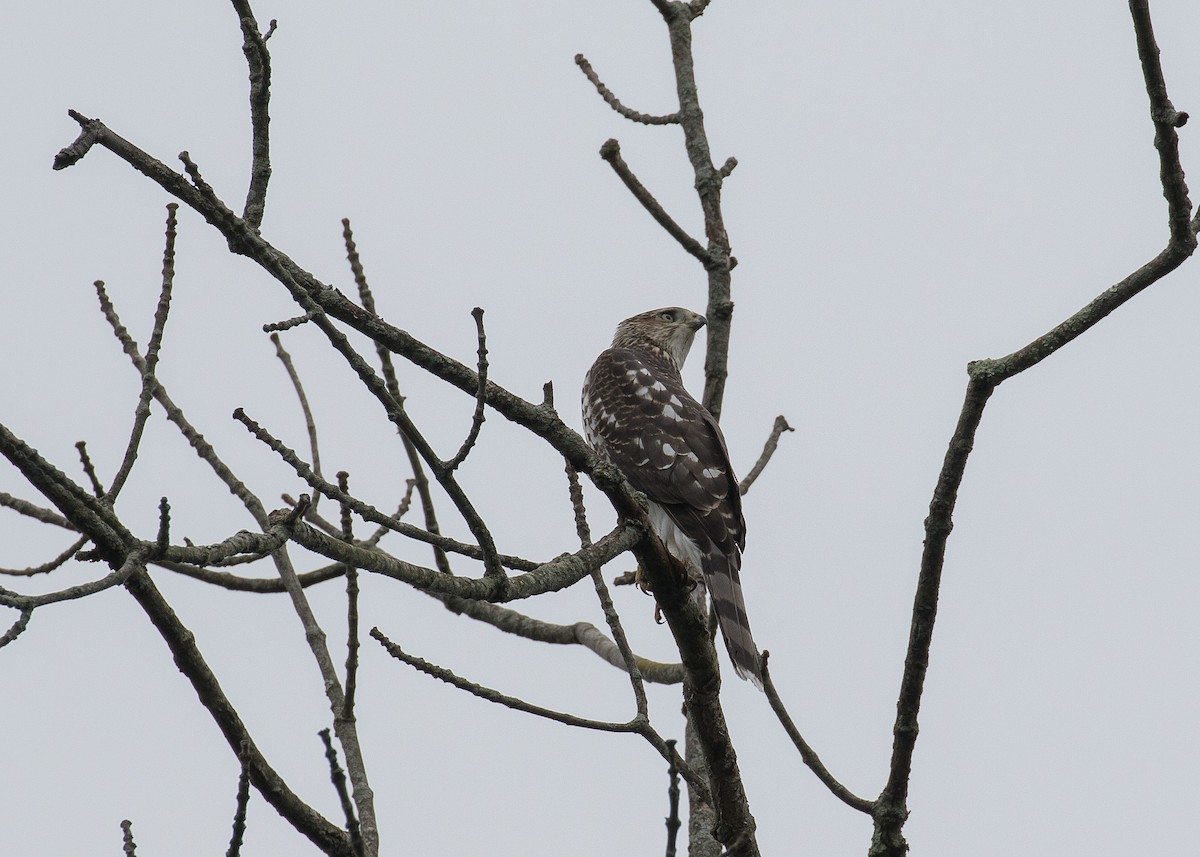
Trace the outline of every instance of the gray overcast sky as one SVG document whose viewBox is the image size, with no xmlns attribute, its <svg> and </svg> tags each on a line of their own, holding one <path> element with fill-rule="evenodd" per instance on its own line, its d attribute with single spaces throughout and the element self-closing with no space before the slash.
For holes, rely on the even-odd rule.
<svg viewBox="0 0 1200 857">
<path fill-rule="evenodd" d="M 1123 2 L 715 3 L 695 27 L 697 71 L 715 159 L 739 158 L 725 192 L 737 307 L 724 425 L 736 466 L 747 471 L 778 412 L 797 427 L 747 499 L 746 599 L 793 717 L 836 775 L 866 797 L 882 788 L 927 505 L 965 389 L 967 361 L 1014 351 L 1151 258 L 1166 242 L 1166 212 L 1128 10 Z M 1194 842 L 1200 545 L 1197 263 L 1195 259 L 1045 363 L 1003 385 L 988 406 L 960 498 L 941 597 L 906 829 L 914 855 L 1185 854 Z M 530 399 L 551 379 L 572 424 L 580 379 L 620 318 L 662 304 L 704 308 L 703 271 L 648 218 L 596 153 L 614 135 L 633 169 L 688 230 L 702 231 L 678 129 L 631 126 L 606 107 L 572 63 L 581 51 L 628 106 L 669 113 L 674 92 L 664 27 L 648 0 L 596 3 L 292 3 L 255 3 L 259 21 L 280 20 L 273 40 L 273 168 L 264 236 L 326 282 L 349 287 L 338 220 L 351 217 L 382 315 L 449 354 L 473 360 L 472 306 L 486 308 L 493 379 Z M 241 209 L 250 141 L 241 37 L 228 2 L 9 3 L 0 40 L 7 131 L 0 138 L 0 230 L 6 274 L 0 340 L 0 420 L 73 475 L 82 438 L 105 476 L 119 463 L 139 385 L 97 309 L 91 281 L 102 280 L 143 346 L 157 295 L 166 194 L 103 150 L 59 174 L 50 159 L 78 133 L 65 111 L 75 107 L 170 164 L 186 148 L 225 201 Z M 237 765 L 144 616 L 122 590 L 40 611 L 24 636 L 0 654 L 7 772 L 0 783 L 0 853 L 56 855 L 117 854 L 120 819 L 132 818 L 141 854 L 187 857 L 225 853 Z M 580 732 L 494 707 L 409 670 L 366 645 L 359 716 L 386 854 L 656 854 L 663 844 L 666 774 L 660 759 L 636 738 Z M 304 423 L 261 325 L 296 314 L 279 286 L 182 211 L 175 299 L 159 376 L 175 400 L 270 507 L 304 486 L 228 417 L 238 405 L 299 448 Z M 158 579 L 274 765 L 329 818 L 339 817 L 315 733 L 330 719 L 300 626 L 283 597 L 223 593 L 158 571 Z M 621 719 L 633 712 L 625 678 L 588 653 L 508 640 L 390 582 L 364 579 L 364 619 L 416 653 L 491 687 L 590 717 Z M 759 693 L 730 678 L 725 700 L 764 854 L 864 854 L 870 821 L 839 804 L 805 770 Z M 574 546 L 560 463 L 494 415 L 463 473 L 505 551 L 545 559 Z M 356 491 L 383 508 L 395 502 L 408 472 L 393 433 L 312 329 L 286 335 L 318 415 L 326 473 L 349 469 Z M 252 523 L 158 413 L 120 510 L 149 538 L 160 495 L 171 497 L 175 537 L 213 543 Z M 1200 3 L 1172 0 L 1152 4 L 1170 94 L 1179 109 L 1200 113 Z M 472 403 L 401 367 L 413 414 L 445 452 L 462 440 Z M 43 563 L 68 542 L 0 512 L 0 566 Z M 624 590 L 616 595 L 635 649 L 669 659 L 669 631 L 653 623 L 650 598 Z M 306 846 L 255 796 L 244 854 L 302 853 Z M 522 607 L 555 621 L 603 621 L 592 594 L 583 586 Z M 311 594 L 332 639 L 340 639 L 341 585 L 328 583 Z M 650 705 L 660 731 L 679 735 L 678 691 L 653 688 Z M 83 565 L 14 587 L 49 590 L 99 574 Z M 1200 176 L 1198 129 L 1182 128 L 1184 166 Z M 38 500 L 5 462 L 0 490 Z M 597 531 L 612 523 L 598 496 L 589 495 Z M 394 541 L 399 556 L 427 564 L 425 552 Z M 699 390 L 699 349 L 684 376 Z"/>
</svg>

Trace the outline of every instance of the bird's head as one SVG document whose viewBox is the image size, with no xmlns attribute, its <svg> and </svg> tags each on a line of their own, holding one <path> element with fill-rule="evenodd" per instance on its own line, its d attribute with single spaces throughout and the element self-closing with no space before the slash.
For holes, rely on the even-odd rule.
<svg viewBox="0 0 1200 857">
<path fill-rule="evenodd" d="M 619 324 L 612 343 L 614 347 L 650 347 L 660 350 L 673 359 L 677 367 L 681 369 L 692 344 L 696 332 L 706 324 L 705 317 L 688 309 L 677 307 L 668 307 L 645 312 L 626 319 Z"/>
</svg>

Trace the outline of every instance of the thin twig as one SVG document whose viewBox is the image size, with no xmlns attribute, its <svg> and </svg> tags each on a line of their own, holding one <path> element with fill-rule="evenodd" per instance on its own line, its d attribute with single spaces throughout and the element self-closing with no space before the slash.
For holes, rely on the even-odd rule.
<svg viewBox="0 0 1200 857">
<path fill-rule="evenodd" d="M 286 331 L 302 325 L 311 321 L 313 317 L 310 313 L 308 313 L 278 322 L 264 324 L 262 330 L 267 333 L 273 333 Z"/>
<path fill-rule="evenodd" d="M 256 229 L 260 227 L 264 213 L 267 188 L 271 173 L 269 154 L 269 109 L 271 74 L 270 56 L 266 42 L 275 31 L 277 22 L 272 19 L 265 35 L 261 34 L 248 0 L 231 0 L 238 17 L 243 36 L 243 51 L 249 67 L 250 83 L 249 95 L 252 133 L 252 160 L 250 181 L 243 216 L 248 225 Z"/>
<path fill-rule="evenodd" d="M 160 500 L 159 510 L 160 514 L 159 519 L 159 525 L 156 542 L 156 555 L 160 556 L 165 554 L 169 544 L 170 524 L 170 506 L 167 498 L 163 496 Z"/>
<path fill-rule="evenodd" d="M 571 726 L 607 732 L 638 732 L 639 724 L 635 721 L 621 723 L 594 720 L 538 706 L 462 678 L 451 671 L 404 652 L 402 648 L 393 642 L 377 628 L 373 628 L 369 634 L 378 641 L 392 657 L 424 673 L 480 698 L 513 709 Z"/>
<path fill-rule="evenodd" d="M 1155 39 L 1147 0 L 1130 0 L 1129 6 L 1133 20 L 1139 58 L 1150 106 L 1150 113 L 1155 129 L 1154 144 L 1160 157 L 1160 179 L 1168 206 L 1168 221 L 1172 242 L 1195 243 L 1195 231 L 1190 223 L 1191 205 L 1180 159 L 1179 140 L 1176 129 L 1184 126 L 1188 120 L 1188 114 L 1176 110 L 1169 97 L 1160 60 L 1160 52 Z"/>
<path fill-rule="evenodd" d="M 622 104 L 610 90 L 606 87 L 583 54 L 578 54 L 574 57 L 576 63 L 604 100 L 613 109 L 622 116 L 630 120 L 641 124 L 652 125 L 678 124 L 680 120 L 678 112 L 667 115 L 654 115 L 642 113 L 631 109 Z"/>
<path fill-rule="evenodd" d="M 757 461 L 745 478 L 739 484 L 739 493 L 745 495 L 753 484 L 761 474 L 777 449 L 780 437 L 786 431 L 796 430 L 788 424 L 784 416 L 780 415 L 775 418 L 772 430 Z"/>
<path fill-rule="evenodd" d="M 250 792 L 250 770 L 248 760 L 248 747 L 244 745 L 239 753 L 240 771 L 236 796 L 235 813 L 233 821 L 230 845 L 227 850 L 226 857 L 239 857 L 246 829 L 246 821 Z"/>
<path fill-rule="evenodd" d="M 354 804 L 346 787 L 346 776 L 339 763 L 335 747 L 332 742 L 329 729 L 322 729 L 318 734 L 322 741 L 325 751 L 326 758 L 329 765 L 331 782 L 338 796 L 343 812 L 347 831 L 351 839 L 356 854 L 362 854 L 363 845 L 359 822 L 355 813 Z"/>
<path fill-rule="evenodd" d="M 281 337 L 276 333 L 272 333 L 270 338 L 276 349 L 276 355 L 283 365 L 299 401 L 304 418 L 310 446 L 311 467 L 315 475 L 320 478 L 322 474 L 316 423 L 301 380 L 289 353 L 282 345 Z M 320 497 L 319 493 L 313 498 L 312 511 L 316 510 Z"/>
<path fill-rule="evenodd" d="M 627 672 L 628 666 L 625 658 L 617 644 L 594 625 L 588 622 L 578 622 L 571 624 L 557 624 L 533 618 L 509 607 L 478 600 L 435 595 L 443 600 L 447 608 L 453 612 L 490 625 L 506 633 L 538 642 L 556 645 L 580 645 L 592 652 L 612 666 Z M 634 659 L 644 680 L 649 682 L 668 685 L 682 683 L 684 673 L 682 664 L 657 662 L 635 655 Z"/>
<path fill-rule="evenodd" d="M 152 564 L 194 579 L 232 591 L 260 594 L 277 594 L 285 591 L 282 583 L 277 576 L 270 578 L 248 578 L 233 574 L 171 561 L 156 560 Z M 344 564 L 338 562 L 297 575 L 300 585 L 305 588 L 342 576 L 345 568 Z"/>
<path fill-rule="evenodd" d="M 429 482 L 420 454 L 402 431 L 398 431 L 412 470 L 417 492 L 421 502 L 426 531 L 436 535 L 441 535 Z M 373 316 L 377 316 L 376 306 L 354 238 L 349 219 L 343 218 L 343 237 L 349 262 L 363 309 Z M 386 388 L 396 401 L 403 402 L 404 398 L 400 391 L 391 351 L 379 340 L 375 338 L 376 350 Z M 444 574 L 453 573 L 444 548 L 437 544 L 432 544 L 436 568 Z"/>
<path fill-rule="evenodd" d="M 136 857 L 136 846 L 132 832 L 132 822 L 127 819 L 120 823 L 123 835 L 123 851 L 126 857 Z"/>
<path fill-rule="evenodd" d="M 115 500 L 130 475 L 138 454 L 145 427 L 151 414 L 150 405 L 157 383 L 155 373 L 170 307 L 175 269 L 174 261 L 177 232 L 177 203 L 172 202 L 167 205 L 166 233 L 160 294 L 154 318 L 151 336 L 147 346 L 142 374 L 142 385 L 135 411 L 133 424 L 124 456 L 106 496 L 111 503 Z"/>
<path fill-rule="evenodd" d="M 487 358 L 486 337 L 483 320 L 484 310 L 478 306 L 471 311 L 476 323 L 478 344 L 477 357 L 478 390 L 476 398 L 476 405 L 469 433 L 458 451 L 445 465 L 446 471 L 453 472 L 464 461 L 478 439 L 485 418 L 485 414 L 488 362 Z"/>
<path fill-rule="evenodd" d="M 639 716 L 649 722 L 648 704 L 638 660 L 629 644 L 600 567 L 591 572 L 594 588 L 610 631 L 621 655 L 625 670 L 629 676 L 637 710 Z M 565 471 L 568 479 L 569 495 L 574 512 L 578 536 L 582 547 L 586 548 L 591 545 L 590 528 L 588 524 L 581 485 L 577 473 L 568 460 L 565 465 Z"/>
<path fill-rule="evenodd" d="M 99 479 L 87 449 L 86 441 L 81 441 L 76 442 L 75 446 L 79 454 L 82 468 L 85 474 L 88 478 L 91 484 L 93 492 L 97 497 L 103 497 L 105 492 L 102 484 Z"/>
<path fill-rule="evenodd" d="M 578 473 L 568 459 L 565 464 L 565 472 L 568 478 L 569 496 L 573 511 L 576 529 L 581 546 L 586 547 L 591 544 L 591 532 L 587 519 L 582 490 Z"/>
<path fill-rule="evenodd" d="M 32 617 L 33 607 L 22 609 L 17 619 L 9 629 L 0 638 L 0 649 L 12 642 L 25 631 Z"/>
<path fill-rule="evenodd" d="M 650 215 L 688 252 L 707 266 L 712 263 L 708 250 L 690 235 L 669 215 L 657 200 L 635 175 L 621 156 L 619 142 L 615 139 L 609 139 L 600 147 L 600 156 L 608 163 Z"/>
<path fill-rule="evenodd" d="M 405 522 L 400 521 L 341 491 L 335 486 L 318 477 L 296 454 L 238 407 L 232 417 L 243 423 L 250 432 L 293 468 L 313 489 L 338 502 L 346 504 L 362 517 L 398 533 L 416 540 L 438 545 L 443 548 L 475 559 L 484 560 L 485 556 L 481 548 L 428 532 Z M 507 567 L 522 570 L 532 570 L 539 567 L 538 563 L 515 556 L 499 555 L 498 560 Z"/>
<path fill-rule="evenodd" d="M 769 652 L 764 651 L 761 658 L 762 672 L 766 696 L 777 717 L 799 752 L 802 760 L 834 795 L 849 806 L 869 815 L 875 810 L 875 802 L 857 796 L 835 779 L 802 736 L 792 720 L 771 679 L 768 667 Z"/>
<path fill-rule="evenodd" d="M 86 597 L 124 583 L 136 570 L 145 568 L 142 553 L 132 551 L 126 559 L 122 566 L 101 579 L 54 592 L 32 595 L 20 595 L 0 589 L 0 604 L 24 610 L 28 610 L 54 603 Z"/>
<path fill-rule="evenodd" d="M 296 525 L 290 532 L 290 539 L 322 556 L 396 579 L 423 591 L 466 598 L 500 602 L 514 601 L 568 588 L 589 575 L 596 567 L 641 544 L 645 533 L 639 523 L 623 522 L 592 546 L 547 562 L 528 572 L 504 579 L 486 575 L 481 578 L 471 578 L 449 575 L 397 559 L 377 549 L 368 549 L 332 538 L 302 523 Z"/>
<path fill-rule="evenodd" d="M 51 572 L 62 566 L 76 554 L 87 542 L 87 537 L 81 537 L 65 550 L 51 560 L 40 565 L 21 569 L 14 569 L 0 568 L 0 575 L 22 577 L 29 577 Z"/>
<path fill-rule="evenodd" d="M 7 507 L 22 515 L 46 524 L 50 524 L 68 530 L 75 530 L 65 518 L 52 510 L 41 507 L 5 492 L 0 492 L 0 507 Z"/>
<path fill-rule="evenodd" d="M 179 153 L 178 158 L 184 165 L 185 172 L 196 189 L 211 202 L 218 202 L 219 198 L 212 187 L 203 177 L 198 166 L 192 159 L 188 151 L 184 150 Z"/>
<path fill-rule="evenodd" d="M 327 638 L 317 619 L 303 588 L 286 549 L 280 549 L 271 555 L 303 628 L 306 641 L 321 674 L 327 700 L 333 717 L 334 729 L 345 754 L 347 769 L 352 786 L 361 836 L 361 852 L 368 857 L 376 857 L 379 853 L 379 837 L 372 791 L 369 784 L 365 763 L 355 721 L 346 716 L 345 694 L 327 645 Z M 293 526 L 302 526 L 297 519 L 303 512 L 302 506 L 292 511 L 294 517 Z"/>
<path fill-rule="evenodd" d="M 163 408 L 169 421 L 176 425 L 201 460 L 207 463 L 224 485 L 240 500 L 259 526 L 265 528 L 268 524 L 266 511 L 261 502 L 218 456 L 216 451 L 203 435 L 190 424 L 183 412 L 171 399 L 161 382 L 155 381 L 153 396 Z M 101 281 L 96 281 L 95 285 L 102 312 L 109 323 L 122 347 L 141 377 L 145 378 L 148 373 L 146 363 L 139 350 L 137 344 L 122 323 Z"/>
<path fill-rule="evenodd" d="M 359 619 L 358 600 L 359 592 L 357 567 L 347 564 L 346 569 L 347 625 L 347 646 L 345 692 L 342 714 L 344 718 L 351 720 L 355 719 L 354 708 L 357 685 L 357 675 L 360 644 L 359 637 Z M 341 507 L 341 536 L 348 543 L 354 543 L 352 514 L 348 505 L 343 503 Z M 339 490 L 349 495 L 349 474 L 345 471 L 339 471 L 337 475 Z"/>
<path fill-rule="evenodd" d="M 669 815 L 666 819 L 667 836 L 666 857 L 675 857 L 677 833 L 681 825 L 679 814 L 679 804 L 680 794 L 678 769 L 673 760 L 669 763 L 668 770 L 669 781 L 668 792 Z M 665 743 L 674 751 L 677 743 L 673 738 Z"/>
</svg>

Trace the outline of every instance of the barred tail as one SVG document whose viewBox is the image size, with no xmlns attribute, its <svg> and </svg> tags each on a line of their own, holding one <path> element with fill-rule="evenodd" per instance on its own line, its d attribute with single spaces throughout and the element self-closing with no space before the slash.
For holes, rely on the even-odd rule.
<svg viewBox="0 0 1200 857">
<path fill-rule="evenodd" d="M 714 546 L 703 558 L 702 563 L 706 585 L 714 606 L 720 630 L 732 663 L 738 676 L 753 683 L 759 690 L 763 690 L 759 653 L 751 632 L 739 577 L 740 557 L 728 557 Z"/>
</svg>

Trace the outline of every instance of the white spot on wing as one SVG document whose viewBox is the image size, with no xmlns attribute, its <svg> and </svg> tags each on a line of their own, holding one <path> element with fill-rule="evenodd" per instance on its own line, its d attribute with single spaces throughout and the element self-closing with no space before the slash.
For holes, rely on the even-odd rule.
<svg viewBox="0 0 1200 857">
<path fill-rule="evenodd" d="M 661 449 L 665 455 L 674 457 L 673 456 L 677 453 L 671 443 L 662 443 Z"/>
<path fill-rule="evenodd" d="M 662 415 L 675 421 L 679 422 L 683 420 L 683 418 L 674 408 L 669 405 L 665 405 L 663 408 Z"/>
<path fill-rule="evenodd" d="M 657 392 L 665 391 L 666 387 L 661 382 L 656 380 L 649 388 Z"/>
<path fill-rule="evenodd" d="M 707 478 L 713 478 L 724 475 L 725 471 L 721 468 L 709 467 L 701 471 L 702 475 Z"/>
<path fill-rule="evenodd" d="M 678 407 L 682 407 L 682 403 L 680 399 L 674 394 L 672 394 L 669 399 L 669 404 Z"/>
</svg>

